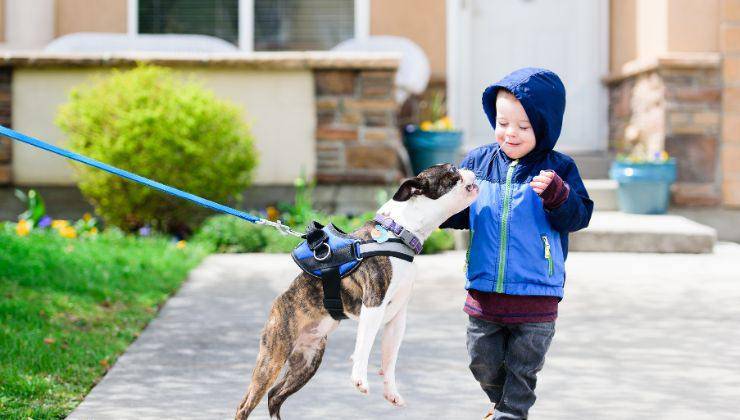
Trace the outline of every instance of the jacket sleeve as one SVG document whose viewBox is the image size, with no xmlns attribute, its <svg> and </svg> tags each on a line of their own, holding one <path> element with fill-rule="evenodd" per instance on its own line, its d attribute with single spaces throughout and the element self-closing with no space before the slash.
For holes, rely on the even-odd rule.
<svg viewBox="0 0 740 420">
<path fill-rule="evenodd" d="M 567 198 L 562 204 L 555 208 L 549 210 L 545 208 L 546 216 L 553 227 L 557 230 L 563 232 L 575 232 L 588 226 L 593 210 L 593 202 L 589 197 L 574 161 L 569 161 L 562 174 L 557 174 L 570 186 L 570 191 Z"/>
<path fill-rule="evenodd" d="M 441 224 L 439 228 L 448 228 L 461 230 L 464 229 L 469 229 L 469 207 L 454 215 Z"/>
<path fill-rule="evenodd" d="M 453 229 L 462 230 L 470 228 L 469 219 L 469 206 L 462 211 L 452 216 L 440 225 L 440 228 L 448 229 Z M 459 168 L 470 169 L 473 161 L 470 153 L 460 162 Z"/>
</svg>

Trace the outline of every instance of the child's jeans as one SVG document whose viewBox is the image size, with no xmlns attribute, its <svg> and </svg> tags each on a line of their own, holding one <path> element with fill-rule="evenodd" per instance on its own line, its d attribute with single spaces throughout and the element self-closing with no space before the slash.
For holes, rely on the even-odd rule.
<svg viewBox="0 0 740 420">
<path fill-rule="evenodd" d="M 543 368 L 545 356 L 554 334 L 555 322 L 504 324 L 486 321 L 470 316 L 467 332 L 467 346 L 471 361 L 469 366 L 474 376 L 488 396 L 491 402 L 497 403 L 493 419 L 526 419 L 530 408 L 534 403 L 536 398 L 534 391 L 536 384 L 536 374 Z"/>
</svg>

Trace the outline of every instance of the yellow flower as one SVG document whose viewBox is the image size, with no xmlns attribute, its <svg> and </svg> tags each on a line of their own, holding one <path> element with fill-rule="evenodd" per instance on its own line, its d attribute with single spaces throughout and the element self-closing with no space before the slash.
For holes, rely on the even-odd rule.
<svg viewBox="0 0 740 420">
<path fill-rule="evenodd" d="M 446 116 L 442 118 L 441 117 L 440 121 L 443 127 L 447 130 L 452 130 L 453 126 L 451 118 L 448 117 L 448 116 Z"/>
<path fill-rule="evenodd" d="M 278 209 L 273 206 L 269 206 L 266 208 L 267 218 L 271 221 L 277 221 L 278 217 L 279 217 L 279 213 Z"/>
<path fill-rule="evenodd" d="M 88 212 L 87 212 L 83 214 L 83 219 L 86 223 L 87 222 L 92 218 L 92 215 Z"/>
<path fill-rule="evenodd" d="M 59 233 L 62 237 L 69 238 L 75 238 L 77 237 L 77 233 L 73 226 L 65 226 L 59 229 Z"/>
<path fill-rule="evenodd" d="M 423 121 L 420 126 L 421 130 L 428 131 L 432 129 L 432 122 L 430 121 Z"/>
<path fill-rule="evenodd" d="M 185 240 L 181 240 L 176 243 L 176 247 L 179 249 L 181 249 L 185 248 L 186 244 L 186 242 Z"/>
<path fill-rule="evenodd" d="M 28 235 L 33 225 L 26 220 L 24 218 L 17 223 L 16 228 L 16 232 L 18 236 L 24 236 Z"/>
<path fill-rule="evenodd" d="M 59 229 L 69 226 L 69 222 L 66 220 L 57 219 L 52 221 L 52 228 Z"/>
<path fill-rule="evenodd" d="M 89 230 L 89 234 L 92 235 L 97 235 L 98 233 L 98 229 L 97 227 L 93 227 Z"/>
<path fill-rule="evenodd" d="M 669 155 L 666 151 L 662 151 L 660 155 L 662 161 L 663 159 L 664 161 L 669 159 Z"/>
</svg>

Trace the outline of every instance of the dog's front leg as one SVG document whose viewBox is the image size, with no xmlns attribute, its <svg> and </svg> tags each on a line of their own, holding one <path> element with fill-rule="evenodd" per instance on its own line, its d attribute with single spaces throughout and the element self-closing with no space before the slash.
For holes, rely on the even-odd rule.
<svg viewBox="0 0 740 420">
<path fill-rule="evenodd" d="M 362 393 L 367 394 L 369 390 L 367 375 L 369 354 L 378 331 L 382 323 L 386 307 L 384 302 L 380 306 L 374 307 L 368 307 L 363 304 L 360 311 L 356 342 L 353 355 L 352 384 Z"/>
<path fill-rule="evenodd" d="M 397 358 L 401 343 L 405 332 L 407 307 L 405 304 L 398 312 L 384 327 L 382 342 L 382 366 L 381 370 L 384 380 L 384 398 L 396 406 L 403 406 L 406 404 L 397 389 L 395 374 L 395 370 Z"/>
</svg>

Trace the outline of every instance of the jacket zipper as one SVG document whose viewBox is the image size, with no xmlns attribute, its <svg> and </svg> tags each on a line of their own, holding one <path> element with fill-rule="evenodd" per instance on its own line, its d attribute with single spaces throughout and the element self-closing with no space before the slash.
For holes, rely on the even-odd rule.
<svg viewBox="0 0 740 420">
<path fill-rule="evenodd" d="M 546 235 L 542 235 L 541 237 L 544 245 L 544 256 L 548 263 L 548 276 L 552 276 L 553 274 L 553 263 L 550 250 L 550 246 L 549 241 Z"/>
<path fill-rule="evenodd" d="M 518 162 L 518 158 L 509 164 L 509 167 L 507 171 L 502 216 L 501 220 L 500 245 L 498 267 L 498 273 L 496 287 L 496 292 L 503 293 L 504 272 L 505 268 L 508 230 L 508 220 L 511 197 L 511 183 L 514 169 Z"/>
</svg>

